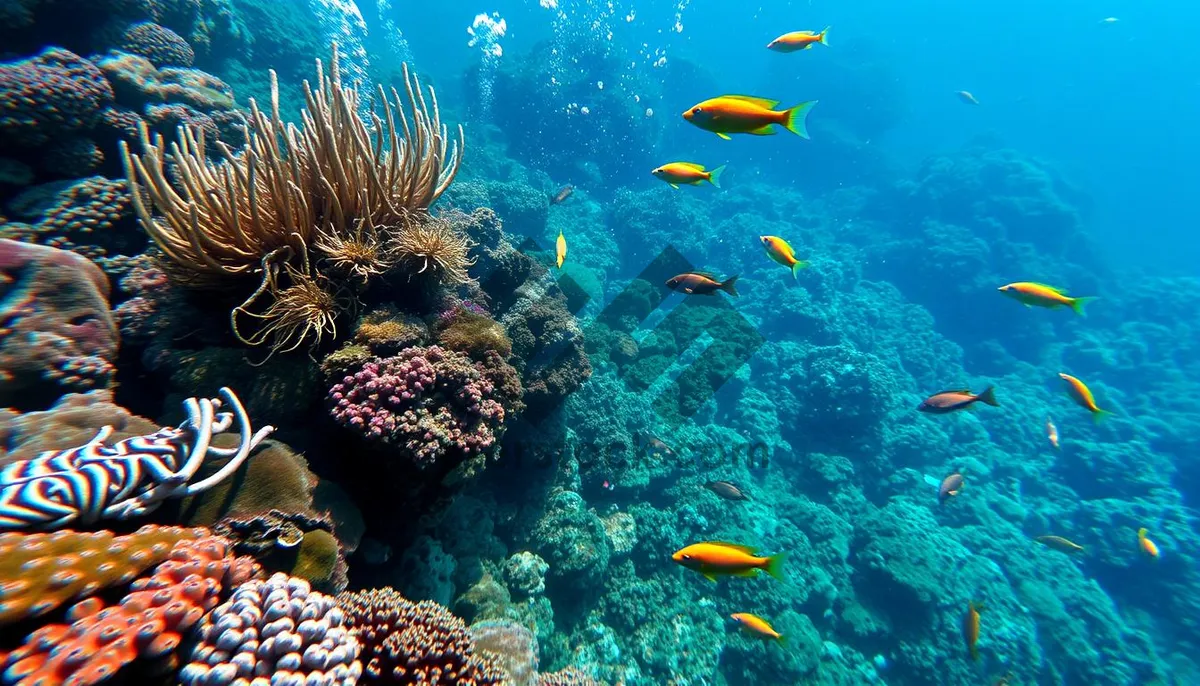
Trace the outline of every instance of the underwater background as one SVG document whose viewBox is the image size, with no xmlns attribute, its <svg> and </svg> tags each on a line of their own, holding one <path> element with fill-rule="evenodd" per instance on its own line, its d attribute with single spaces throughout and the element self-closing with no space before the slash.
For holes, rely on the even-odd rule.
<svg viewBox="0 0 1200 686">
<path fill-rule="evenodd" d="M 1198 275 L 1200 59 L 1192 38 L 1200 7 L 1180 2 L 707 2 L 703 0 L 408 2 L 401 0 L 0 0 L 0 488 L 0 684 L 677 684 L 1200 684 L 1200 541 L 1191 504 L 1200 488 L 1200 279 Z"/>
</svg>

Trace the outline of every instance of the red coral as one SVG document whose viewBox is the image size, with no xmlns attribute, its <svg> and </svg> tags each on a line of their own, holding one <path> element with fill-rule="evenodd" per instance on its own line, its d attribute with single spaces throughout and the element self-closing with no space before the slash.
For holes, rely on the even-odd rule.
<svg viewBox="0 0 1200 686">
<path fill-rule="evenodd" d="M 344 426 L 359 431 L 369 438 L 405 448 L 415 464 L 422 468 L 433 464 L 448 454 L 461 459 L 491 450 L 503 428 L 506 410 L 501 401 L 515 402 L 504 389 L 498 389 L 489 370 L 481 363 L 475 363 L 465 354 L 431 346 L 409 348 L 393 357 L 366 363 L 356 374 L 345 377 L 329 391 L 333 417 Z"/>
<path fill-rule="evenodd" d="M 442 606 L 430 601 L 413 603 L 391 588 L 339 594 L 338 600 L 345 611 L 353 634 L 363 646 L 361 657 L 366 663 L 361 683 L 403 686 L 425 684 L 454 684 L 458 686 L 485 686 L 505 683 L 503 672 L 492 662 L 478 655 L 465 624 Z"/>
<path fill-rule="evenodd" d="M 135 660 L 160 660 L 171 657 L 185 634 L 210 610 L 219 603 L 222 591 L 245 582 L 259 574 L 258 566 L 250 558 L 230 558 L 228 543 L 219 538 L 212 537 L 178 544 L 168 560 L 159 565 L 152 576 L 135 582 L 130 593 L 118 605 L 106 608 L 95 598 L 74 605 L 68 616 L 72 624 L 50 624 L 27 636 L 25 643 L 4 658 L 2 679 L 5 684 L 32 686 L 38 684 L 59 684 L 63 686 L 86 686 L 101 683 Z"/>
</svg>

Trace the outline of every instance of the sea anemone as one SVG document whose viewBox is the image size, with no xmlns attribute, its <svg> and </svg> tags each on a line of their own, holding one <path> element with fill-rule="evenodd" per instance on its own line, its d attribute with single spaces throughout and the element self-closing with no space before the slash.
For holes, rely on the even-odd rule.
<svg viewBox="0 0 1200 686">
<path fill-rule="evenodd" d="M 448 222 L 434 217 L 407 222 L 397 233 L 394 248 L 398 261 L 415 274 L 431 273 L 445 283 L 454 285 L 471 281 L 467 270 L 476 260 L 468 255 L 473 242 Z"/>
</svg>

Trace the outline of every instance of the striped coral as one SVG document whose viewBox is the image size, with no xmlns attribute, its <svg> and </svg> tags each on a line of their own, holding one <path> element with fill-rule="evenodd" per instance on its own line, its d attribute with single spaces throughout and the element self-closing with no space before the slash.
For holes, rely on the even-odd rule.
<svg viewBox="0 0 1200 686">
<path fill-rule="evenodd" d="M 182 639 L 219 601 L 223 590 L 242 584 L 260 573 L 258 567 L 250 558 L 231 558 L 228 543 L 215 536 L 179 543 L 149 578 L 139 579 L 119 604 L 105 608 L 99 599 L 93 598 L 78 603 L 67 612 L 68 624 L 50 624 L 31 633 L 20 647 L 3 657 L 0 683 L 17 686 L 34 686 L 52 684 L 64 686 L 87 686 L 103 683 L 136 660 L 140 664 L 169 661 Z"/>
<path fill-rule="evenodd" d="M 345 616 L 334 598 L 312 590 L 305 580 L 277 572 L 266 581 L 251 580 L 238 587 L 231 598 L 205 617 L 198 630 L 200 641 L 192 652 L 191 661 L 180 673 L 179 682 L 185 686 L 210 686 L 214 684 L 271 684 L 303 686 L 354 686 L 363 672 L 359 660 L 360 644 L 345 626 Z"/>
<path fill-rule="evenodd" d="M 205 529 L 147 525 L 131 534 L 118 536 L 109 531 L 83 532 L 64 530 L 48 534 L 0 533 L 0 624 L 42 615 L 69 602 L 84 599 L 101 590 L 131 582 L 149 568 L 164 561 L 179 542 L 198 539 L 208 535 Z"/>
</svg>

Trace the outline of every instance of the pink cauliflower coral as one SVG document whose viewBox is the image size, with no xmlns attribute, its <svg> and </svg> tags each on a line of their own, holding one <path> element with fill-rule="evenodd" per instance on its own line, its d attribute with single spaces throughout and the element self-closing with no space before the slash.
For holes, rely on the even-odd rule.
<svg viewBox="0 0 1200 686">
<path fill-rule="evenodd" d="M 483 453 L 493 447 L 504 425 L 505 413 L 502 397 L 483 365 L 458 352 L 432 346 L 407 348 L 396 356 L 366 363 L 356 372 L 332 387 L 329 394 L 333 417 L 344 426 L 362 432 L 367 438 L 403 448 L 418 467 L 426 468 L 448 455 L 461 459 Z"/>
</svg>

